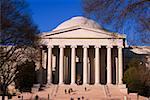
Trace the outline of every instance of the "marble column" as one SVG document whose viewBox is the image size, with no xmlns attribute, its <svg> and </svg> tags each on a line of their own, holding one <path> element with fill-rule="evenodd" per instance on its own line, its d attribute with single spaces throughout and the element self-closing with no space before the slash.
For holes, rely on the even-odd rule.
<svg viewBox="0 0 150 100">
<path fill-rule="evenodd" d="M 46 69 L 47 61 L 47 52 L 44 50 L 42 50 L 42 56 L 43 54 L 42 59 L 43 57 L 42 64 L 43 68 Z"/>
<path fill-rule="evenodd" d="M 107 84 L 111 84 L 112 80 L 112 72 L 111 59 L 111 50 L 112 46 L 107 46 Z"/>
<path fill-rule="evenodd" d="M 99 60 L 100 62 L 99 52 L 99 48 L 102 46 L 95 46 L 95 84 L 99 84 L 100 82 L 100 65 Z"/>
<path fill-rule="evenodd" d="M 48 63 L 47 72 L 48 70 L 47 74 L 48 72 L 47 76 L 48 74 L 47 79 L 47 83 L 50 84 L 51 84 L 52 80 L 52 50 L 53 46 L 52 45 L 48 45 Z"/>
<path fill-rule="evenodd" d="M 118 57 L 115 57 L 115 61 L 116 69 L 116 84 L 118 84 L 118 75 L 119 77 L 118 72 Z"/>
<path fill-rule="evenodd" d="M 122 48 L 124 47 L 120 46 L 118 48 L 118 60 L 119 74 L 119 84 L 123 84 L 122 80 L 123 76 L 123 67 L 122 54 Z"/>
<path fill-rule="evenodd" d="M 89 57 L 88 56 L 88 60 L 87 64 L 88 62 L 87 67 L 87 83 L 90 84 L 91 80 L 91 66 Z"/>
<path fill-rule="evenodd" d="M 83 84 L 87 84 L 87 72 L 88 68 L 87 70 L 88 60 L 88 51 L 87 51 L 89 46 L 85 45 L 84 47 L 83 45 Z"/>
<path fill-rule="evenodd" d="M 59 46 L 60 50 L 59 63 L 59 84 L 63 84 L 63 74 L 64 76 L 63 71 L 64 67 L 63 69 L 64 65 L 63 67 L 64 63 L 64 50 L 65 46 L 63 45 L 61 45 Z"/>
<path fill-rule="evenodd" d="M 78 47 L 73 45 L 71 47 L 71 84 L 75 84 L 76 75 L 75 71 L 76 73 L 76 67 L 75 69 L 76 65 L 76 53 L 75 49 Z"/>
</svg>

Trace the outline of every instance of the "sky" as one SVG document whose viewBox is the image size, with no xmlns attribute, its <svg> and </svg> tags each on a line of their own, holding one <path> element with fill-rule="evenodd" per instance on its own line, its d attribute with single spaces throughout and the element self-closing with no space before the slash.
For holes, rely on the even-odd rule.
<svg viewBox="0 0 150 100">
<path fill-rule="evenodd" d="M 51 31 L 53 29 L 58 25 L 66 20 L 70 19 L 71 17 L 78 16 L 82 16 L 83 14 L 83 13 L 82 7 L 81 0 L 26 0 L 29 5 L 29 9 L 31 14 L 32 14 L 32 16 L 34 23 L 38 25 L 40 31 L 43 32 Z"/>
<path fill-rule="evenodd" d="M 73 17 L 78 16 L 84 16 L 82 6 L 82 0 L 26 0 L 29 5 L 29 9 L 32 16 L 32 18 L 34 22 L 38 27 L 41 33 L 42 32 L 47 32 L 51 31 L 55 28 L 60 24 L 65 21 Z M 126 27 L 122 29 L 119 33 L 123 33 L 125 32 L 127 36 L 127 40 L 130 46 L 131 42 L 129 43 L 128 39 L 130 38 L 130 40 L 134 40 L 138 41 L 135 43 L 139 45 L 144 45 L 140 43 L 139 38 L 141 36 L 135 35 L 134 28 L 135 30 L 134 24 L 136 22 L 132 21 L 128 21 L 130 22 L 126 22 Z M 112 30 L 112 26 L 106 26 L 108 27 L 101 25 L 105 28 L 111 31 Z M 130 26 L 132 27 L 129 27 Z"/>
</svg>

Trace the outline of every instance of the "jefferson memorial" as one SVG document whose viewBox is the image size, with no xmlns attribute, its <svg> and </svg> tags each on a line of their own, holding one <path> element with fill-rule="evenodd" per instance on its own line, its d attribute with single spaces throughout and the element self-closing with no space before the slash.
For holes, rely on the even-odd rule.
<svg viewBox="0 0 150 100">
<path fill-rule="evenodd" d="M 123 34 L 113 33 L 106 30 L 99 25 L 94 21 L 90 19 L 83 17 L 77 16 L 79 17 L 74 17 L 64 22 L 56 27 L 56 28 L 49 32 L 44 32 L 40 34 L 40 44 L 41 42 L 40 50 L 40 61 L 36 63 L 37 72 L 36 74 L 37 80 L 36 84 L 33 85 L 32 89 L 32 93 L 26 94 L 27 93 L 22 94 L 26 100 L 28 100 L 38 95 L 40 99 L 47 98 L 44 100 L 78 100 L 82 99 L 87 100 L 133 100 L 148 100 L 145 98 L 137 95 L 137 93 L 128 93 L 126 86 L 122 81 L 123 77 L 123 72 L 125 68 L 126 64 L 130 59 L 127 60 L 123 58 L 127 58 L 131 56 L 128 51 L 128 46 L 126 42 L 126 36 Z M 16 97 L 12 100 L 21 100 Z"/>
<path fill-rule="evenodd" d="M 112 84 L 119 85 L 123 84 L 122 80 L 123 76 L 123 50 L 126 46 L 126 36 L 123 34 L 113 33 L 108 31 L 104 29 L 98 24 L 94 21 L 90 19 L 83 17 L 77 16 L 79 17 L 74 17 L 66 21 L 59 25 L 54 29 L 50 32 L 45 32 L 40 35 L 41 39 L 42 49 L 42 65 L 46 70 L 46 83 L 49 84 L 79 84 L 77 85 L 91 84 L 95 85 L 96 84 Z"/>
</svg>

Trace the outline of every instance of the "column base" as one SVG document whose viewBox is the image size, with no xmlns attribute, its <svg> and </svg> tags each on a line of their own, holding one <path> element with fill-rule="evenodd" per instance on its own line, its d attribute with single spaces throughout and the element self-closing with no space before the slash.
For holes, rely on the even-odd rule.
<svg viewBox="0 0 150 100">
<path fill-rule="evenodd" d="M 124 93 L 125 94 L 129 93 L 128 92 L 127 87 L 126 89 L 126 84 L 118 84 L 119 89 L 120 87 L 120 92 Z"/>
<path fill-rule="evenodd" d="M 70 83 L 70 85 L 78 85 L 75 83 Z"/>
<path fill-rule="evenodd" d="M 114 85 L 112 83 L 108 83 L 105 85 L 112 86 Z"/>
<path fill-rule="evenodd" d="M 34 93 L 38 92 L 41 86 L 40 84 L 33 84 L 32 89 L 31 87 L 31 92 Z"/>
<path fill-rule="evenodd" d="M 63 81 L 62 83 L 59 83 L 59 85 L 64 85 Z"/>
<path fill-rule="evenodd" d="M 86 81 L 84 82 L 82 83 L 84 84 L 90 84 Z"/>
<path fill-rule="evenodd" d="M 100 83 L 96 83 L 93 85 L 100 85 Z"/>
<path fill-rule="evenodd" d="M 50 84 L 51 86 L 52 82 L 48 82 L 45 84 Z"/>
<path fill-rule="evenodd" d="M 85 86 L 89 86 L 89 84 L 85 83 L 87 84 L 84 83 L 81 85 Z"/>
<path fill-rule="evenodd" d="M 121 88 L 126 88 L 126 84 L 118 84 L 118 87 Z"/>
<path fill-rule="evenodd" d="M 46 86 L 47 87 L 49 87 L 54 84 L 51 83 L 47 83 Z"/>
</svg>

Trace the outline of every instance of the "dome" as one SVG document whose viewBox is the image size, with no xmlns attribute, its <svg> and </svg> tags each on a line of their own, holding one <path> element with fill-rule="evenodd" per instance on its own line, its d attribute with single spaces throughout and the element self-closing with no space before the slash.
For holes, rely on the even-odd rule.
<svg viewBox="0 0 150 100">
<path fill-rule="evenodd" d="M 97 23 L 93 20 L 80 16 L 76 16 L 78 17 L 74 17 L 64 22 L 56 27 L 53 31 L 62 29 L 71 27 L 76 26 L 82 26 L 90 28 L 98 29 L 102 29 L 102 27 Z"/>
</svg>

